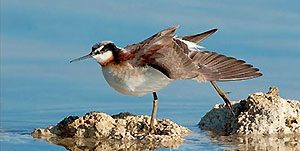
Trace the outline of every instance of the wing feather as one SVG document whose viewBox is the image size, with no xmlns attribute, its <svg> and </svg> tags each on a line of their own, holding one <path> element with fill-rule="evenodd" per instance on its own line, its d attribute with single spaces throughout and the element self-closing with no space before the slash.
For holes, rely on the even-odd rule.
<svg viewBox="0 0 300 151">
<path fill-rule="evenodd" d="M 193 63 L 193 61 L 187 55 L 190 51 L 187 46 L 180 41 L 175 39 L 175 30 L 178 28 L 174 26 L 161 31 L 145 40 L 139 43 L 128 46 L 124 49 L 129 50 L 127 55 L 126 60 L 122 61 L 127 61 L 135 66 L 150 66 L 160 71 L 170 78 L 179 80 L 180 79 L 190 79 L 198 76 L 199 74 L 197 70 L 199 67 Z"/>
<path fill-rule="evenodd" d="M 132 65 L 141 67 L 150 66 L 160 71 L 171 79 L 179 80 L 182 79 L 195 79 L 199 81 L 221 81 L 240 80 L 258 77 L 262 75 L 257 68 L 256 68 L 242 60 L 240 60 L 213 52 L 207 51 L 200 51 L 190 50 L 188 46 L 183 40 L 186 40 L 197 43 L 208 37 L 216 31 L 216 29 L 211 30 L 201 34 L 176 38 L 174 37 L 177 27 L 173 26 L 159 32 L 139 43 L 128 46 L 124 48 L 128 51 L 124 56 L 122 61 L 126 61 Z"/>
<path fill-rule="evenodd" d="M 178 37 L 184 40 L 186 40 L 197 44 L 198 43 L 202 41 L 217 31 L 217 29 L 211 29 L 211 30 L 198 34 L 186 36 Z"/>
<path fill-rule="evenodd" d="M 221 55 L 214 52 L 204 51 L 198 51 L 194 52 L 191 52 L 190 58 L 200 67 L 203 67 L 199 70 L 201 72 L 203 76 L 197 77 L 198 80 L 201 81 L 209 80 L 210 81 L 225 81 L 240 80 L 253 78 L 258 77 L 262 75 L 259 71 L 260 70 L 256 68 L 242 60 L 239 60 L 232 57 L 226 57 L 225 55 Z M 201 69 L 205 68 L 205 70 L 201 70 Z"/>
</svg>

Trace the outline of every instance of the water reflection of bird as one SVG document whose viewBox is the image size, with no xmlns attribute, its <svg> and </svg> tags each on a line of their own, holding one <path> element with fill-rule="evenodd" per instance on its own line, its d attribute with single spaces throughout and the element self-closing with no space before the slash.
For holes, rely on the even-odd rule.
<svg viewBox="0 0 300 151">
<path fill-rule="evenodd" d="M 156 92 L 166 86 L 171 82 L 175 80 L 184 80 L 189 79 L 201 82 L 210 81 L 213 86 L 225 102 L 229 110 L 234 114 L 229 100 L 225 95 L 225 94 L 217 85 L 215 81 L 231 81 L 248 79 L 258 77 L 262 75 L 259 70 L 241 60 L 238 60 L 232 57 L 228 57 L 211 51 L 202 51 L 203 48 L 197 44 L 218 30 L 216 28 L 203 33 L 189 36 L 185 36 L 179 37 L 175 36 L 175 30 L 178 28 L 174 26 L 161 31 L 141 42 L 135 44 L 129 45 L 124 48 L 120 48 L 110 41 L 103 41 L 92 46 L 91 52 L 87 55 L 71 61 L 72 62 L 88 58 L 93 58 L 101 65 L 104 76 L 109 85 L 119 92 L 126 95 L 141 96 L 152 92 L 154 98 L 150 126 L 150 132 L 154 132 L 154 126 L 156 115 L 158 98 Z"/>
</svg>

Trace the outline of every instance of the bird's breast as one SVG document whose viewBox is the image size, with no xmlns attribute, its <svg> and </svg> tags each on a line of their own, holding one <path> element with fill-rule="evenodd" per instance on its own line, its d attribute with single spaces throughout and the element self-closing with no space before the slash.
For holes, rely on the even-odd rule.
<svg viewBox="0 0 300 151">
<path fill-rule="evenodd" d="M 110 65 L 102 67 L 102 71 L 104 76 L 106 80 L 109 84 L 112 87 L 117 91 L 125 95 L 129 95 L 140 96 L 144 95 L 150 92 L 157 91 L 163 88 L 169 84 L 172 80 L 159 71 L 153 68 L 148 66 L 144 67 L 134 67 L 127 63 L 123 64 L 118 64 Z"/>
</svg>

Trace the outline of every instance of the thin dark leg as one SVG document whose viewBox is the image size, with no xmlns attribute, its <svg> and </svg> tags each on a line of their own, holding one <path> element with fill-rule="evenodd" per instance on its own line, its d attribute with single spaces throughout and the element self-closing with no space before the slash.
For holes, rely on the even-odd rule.
<svg viewBox="0 0 300 151">
<path fill-rule="evenodd" d="M 227 108 L 234 118 L 235 115 L 233 111 L 233 109 L 229 99 L 227 98 L 224 92 L 220 89 L 215 81 L 210 81 L 213 86 L 220 96 L 221 96 L 225 103 Z"/>
<path fill-rule="evenodd" d="M 150 126 L 150 133 L 155 133 L 155 128 L 154 123 L 156 119 L 157 108 L 158 98 L 156 92 L 153 92 L 153 105 L 151 117 Z"/>
</svg>

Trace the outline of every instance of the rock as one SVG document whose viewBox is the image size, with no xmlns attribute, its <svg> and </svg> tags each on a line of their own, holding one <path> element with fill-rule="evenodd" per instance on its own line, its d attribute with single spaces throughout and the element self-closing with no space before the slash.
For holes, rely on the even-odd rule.
<svg viewBox="0 0 300 151">
<path fill-rule="evenodd" d="M 127 112 L 111 116 L 104 113 L 95 112 L 91 112 L 81 117 L 75 116 L 68 116 L 56 125 L 44 129 L 40 128 L 36 129 L 32 132 L 32 137 L 44 139 L 52 143 L 64 146 L 68 149 L 73 150 L 84 148 L 88 149 L 91 148 L 96 148 L 99 150 L 109 150 L 122 149 L 122 145 L 126 149 L 130 149 L 134 150 L 141 149 L 149 149 L 149 147 L 158 148 L 156 147 L 177 148 L 184 142 L 184 136 L 191 132 L 186 128 L 181 126 L 167 119 L 163 120 L 157 119 L 155 125 L 156 129 L 154 134 L 149 134 L 150 124 L 150 116 L 136 116 Z"/>
<path fill-rule="evenodd" d="M 214 133 L 218 135 L 238 135 L 242 136 L 257 135 L 267 136 L 274 135 L 296 135 L 300 134 L 300 101 L 284 99 L 279 96 L 279 89 L 275 87 L 271 87 L 267 93 L 255 93 L 250 95 L 247 100 L 237 101 L 232 102 L 233 107 L 236 117 L 232 117 L 228 112 L 226 107 L 222 104 L 218 104 L 210 111 L 203 117 L 199 123 L 199 127 L 203 129 Z"/>
<path fill-rule="evenodd" d="M 118 119 L 123 119 L 127 117 L 128 116 L 137 116 L 128 112 L 121 112 L 121 113 L 113 115 L 112 114 L 112 118 L 116 119 L 120 118 Z"/>
</svg>

